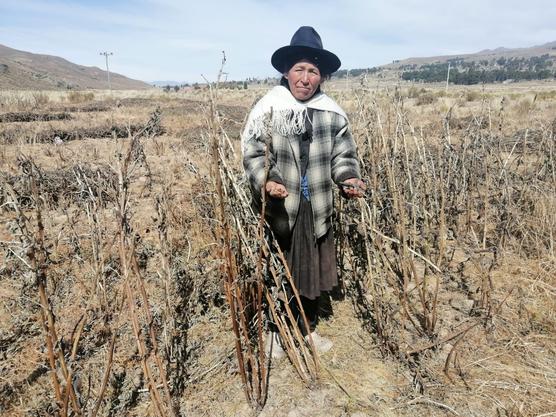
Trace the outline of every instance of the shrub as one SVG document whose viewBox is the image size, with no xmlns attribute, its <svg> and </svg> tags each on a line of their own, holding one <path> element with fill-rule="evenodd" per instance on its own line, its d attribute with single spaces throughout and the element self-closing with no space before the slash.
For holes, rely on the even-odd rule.
<svg viewBox="0 0 556 417">
<path fill-rule="evenodd" d="M 528 115 L 534 108 L 534 102 L 529 99 L 525 98 L 513 106 L 516 114 L 520 117 L 524 117 Z"/>
<path fill-rule="evenodd" d="M 32 95 L 36 105 L 38 106 L 47 104 L 50 100 L 48 95 L 42 92 L 33 92 Z"/>
<path fill-rule="evenodd" d="M 556 98 L 556 90 L 551 90 L 547 91 L 542 91 L 538 93 L 537 94 L 537 100 L 552 100 Z"/>
<path fill-rule="evenodd" d="M 428 92 L 427 91 L 427 90 L 423 88 L 418 88 L 413 85 L 408 89 L 407 96 L 409 98 L 417 98 L 421 95 Z"/>
<path fill-rule="evenodd" d="M 416 101 L 416 106 L 432 104 L 438 100 L 437 96 L 433 93 L 430 92 L 426 92 L 426 93 L 419 95 Z"/>
<path fill-rule="evenodd" d="M 80 103 L 94 100 L 94 93 L 92 92 L 88 92 L 70 91 L 67 96 L 68 101 L 71 103 Z"/>
<path fill-rule="evenodd" d="M 477 91 L 471 90 L 467 90 L 465 94 L 465 99 L 467 102 L 471 102 L 479 100 L 481 98 L 481 94 Z"/>
</svg>

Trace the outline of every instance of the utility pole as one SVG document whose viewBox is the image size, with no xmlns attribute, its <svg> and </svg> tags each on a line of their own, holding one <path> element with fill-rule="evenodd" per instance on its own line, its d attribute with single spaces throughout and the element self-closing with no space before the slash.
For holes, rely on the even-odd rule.
<svg viewBox="0 0 556 417">
<path fill-rule="evenodd" d="M 108 52 L 104 51 L 106 52 L 101 52 L 100 55 L 104 55 L 105 56 L 106 64 L 107 77 L 109 90 L 110 90 L 110 93 L 112 93 L 111 86 L 110 77 L 110 73 L 108 63 L 108 56 L 113 55 L 113 53 L 112 52 Z"/>
<path fill-rule="evenodd" d="M 447 74 L 446 87 L 446 93 L 448 90 L 449 83 L 449 79 L 450 73 L 451 63 L 449 62 Z"/>
</svg>

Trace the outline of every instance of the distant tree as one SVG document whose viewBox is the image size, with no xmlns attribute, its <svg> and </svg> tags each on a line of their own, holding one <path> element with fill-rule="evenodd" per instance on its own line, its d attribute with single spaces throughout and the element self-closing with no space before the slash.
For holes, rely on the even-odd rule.
<svg viewBox="0 0 556 417">
<path fill-rule="evenodd" d="M 545 55 L 526 58 L 522 57 L 502 58 L 490 61 L 484 60 L 477 62 L 472 61 L 466 62 L 460 59 L 449 60 L 452 69 L 450 73 L 450 81 L 455 84 L 471 85 L 481 83 L 502 82 L 508 80 L 526 80 L 555 78 L 556 57 Z M 405 80 L 428 82 L 440 82 L 446 80 L 447 68 L 447 63 L 432 63 L 413 68 L 405 68 L 402 73 L 401 78 Z"/>
<path fill-rule="evenodd" d="M 175 87 L 173 88 L 175 92 L 178 92 L 180 90 L 180 86 L 176 85 L 177 86 L 173 86 Z"/>
</svg>

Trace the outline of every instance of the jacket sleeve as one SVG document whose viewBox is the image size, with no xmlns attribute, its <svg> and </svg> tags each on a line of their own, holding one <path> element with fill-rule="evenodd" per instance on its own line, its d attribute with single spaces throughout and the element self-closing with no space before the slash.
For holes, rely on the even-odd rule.
<svg viewBox="0 0 556 417">
<path fill-rule="evenodd" d="M 361 178 L 356 145 L 351 134 L 347 120 L 341 116 L 337 116 L 337 132 L 333 140 L 334 140 L 331 158 L 331 168 L 332 178 L 335 183 L 339 183 L 351 178 Z"/>
<path fill-rule="evenodd" d="M 251 187 L 253 191 L 260 195 L 262 189 L 266 182 L 270 180 L 283 184 L 283 179 L 276 165 L 276 159 L 272 149 L 271 140 L 265 141 L 265 137 L 249 137 L 245 142 L 243 149 L 243 166 Z M 268 162 L 265 155 L 267 146 L 269 145 Z M 265 175 L 265 163 L 268 163 L 268 175 Z"/>
</svg>

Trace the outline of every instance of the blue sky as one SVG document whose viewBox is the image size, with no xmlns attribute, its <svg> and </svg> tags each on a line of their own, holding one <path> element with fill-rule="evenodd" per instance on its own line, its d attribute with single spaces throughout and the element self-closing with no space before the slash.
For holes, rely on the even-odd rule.
<svg viewBox="0 0 556 417">
<path fill-rule="evenodd" d="M 199 0 L 195 1 L 179 0 L 0 0 L 0 44 L 16 49 L 59 56 L 82 65 L 103 67 L 105 58 L 98 54 L 102 51 L 115 52 L 110 58 L 111 70 L 140 80 L 202 81 L 202 75 L 212 81 L 219 70 L 222 49 L 226 52 L 228 78 L 237 80 L 252 77 L 277 76 L 270 64 L 270 57 L 274 50 L 288 44 L 294 31 L 301 25 L 314 26 L 321 35 L 325 48 L 335 52 L 342 60 L 342 68 L 366 68 L 414 56 L 425 56 L 476 52 L 482 49 L 500 47 L 524 47 L 556 41 L 556 0 L 550 0 L 433 0 L 429 1 L 407 0 L 349 0 L 345 1 L 313 0 Z"/>
</svg>

